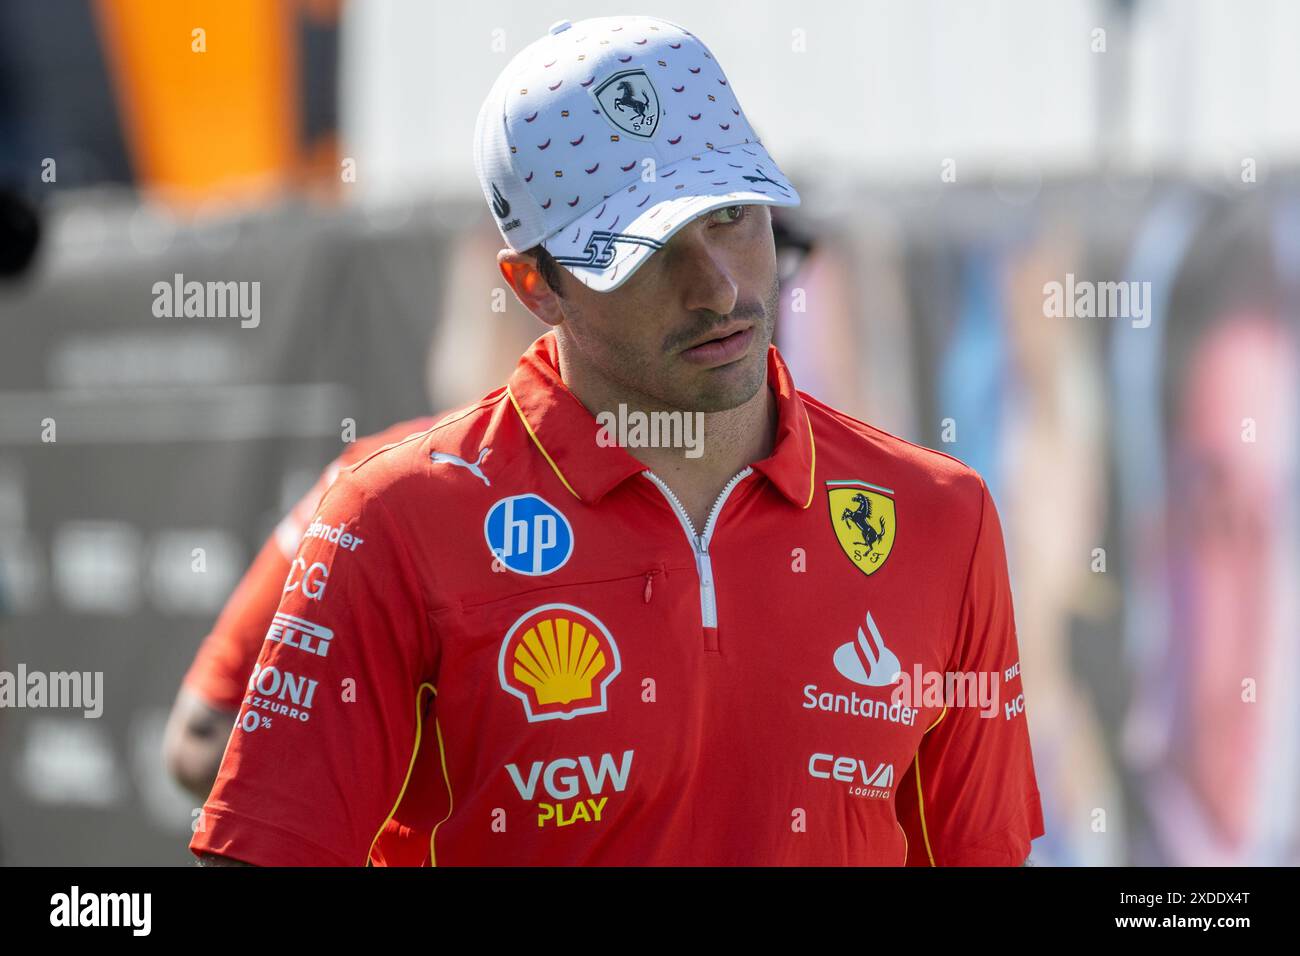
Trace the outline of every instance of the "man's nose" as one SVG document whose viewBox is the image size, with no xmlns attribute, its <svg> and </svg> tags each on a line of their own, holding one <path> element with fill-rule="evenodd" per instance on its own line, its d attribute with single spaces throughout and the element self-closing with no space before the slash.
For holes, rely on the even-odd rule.
<svg viewBox="0 0 1300 956">
<path fill-rule="evenodd" d="M 732 273 L 732 265 L 724 251 L 710 244 L 704 234 L 704 230 L 684 230 L 675 237 L 676 241 L 669 250 L 673 283 L 673 287 L 681 290 L 683 308 L 688 312 L 709 311 L 725 316 L 733 311 L 737 303 L 739 287 Z"/>
</svg>

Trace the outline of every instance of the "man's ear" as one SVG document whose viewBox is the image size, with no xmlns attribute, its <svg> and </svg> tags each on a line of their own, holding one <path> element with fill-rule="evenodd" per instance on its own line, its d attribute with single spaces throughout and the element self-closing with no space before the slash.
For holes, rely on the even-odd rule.
<svg viewBox="0 0 1300 956">
<path fill-rule="evenodd" d="M 559 299 L 547 283 L 531 257 L 508 249 L 501 249 L 497 258 L 499 269 L 503 277 L 521 303 L 531 312 L 546 324 L 554 326 L 559 325 L 564 318 Z"/>
</svg>

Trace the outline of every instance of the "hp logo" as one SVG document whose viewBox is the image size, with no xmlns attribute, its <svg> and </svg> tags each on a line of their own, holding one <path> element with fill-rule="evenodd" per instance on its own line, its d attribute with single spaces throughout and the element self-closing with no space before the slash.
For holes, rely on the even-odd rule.
<svg viewBox="0 0 1300 956">
<path fill-rule="evenodd" d="M 484 524 L 485 537 L 490 551 L 507 568 L 517 573 L 532 576 L 549 574 L 565 564 L 573 552 L 573 532 L 567 518 L 554 506 L 535 494 L 525 494 L 502 499 L 496 502 L 489 511 Z"/>
</svg>

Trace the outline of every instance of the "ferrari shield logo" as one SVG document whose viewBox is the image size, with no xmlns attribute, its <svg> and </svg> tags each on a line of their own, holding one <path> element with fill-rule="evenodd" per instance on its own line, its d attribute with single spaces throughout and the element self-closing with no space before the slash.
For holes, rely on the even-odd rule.
<svg viewBox="0 0 1300 956">
<path fill-rule="evenodd" d="M 896 536 L 896 521 L 895 504 L 892 490 L 857 480 L 827 481 L 827 495 L 832 526 L 844 554 L 865 574 L 871 575 L 881 568 L 891 552 Z"/>
<path fill-rule="evenodd" d="M 652 137 L 658 125 L 660 114 L 659 101 L 656 90 L 643 69 L 632 69 L 618 72 L 601 83 L 593 93 L 606 117 L 617 127 L 627 133 L 648 139 Z"/>
</svg>

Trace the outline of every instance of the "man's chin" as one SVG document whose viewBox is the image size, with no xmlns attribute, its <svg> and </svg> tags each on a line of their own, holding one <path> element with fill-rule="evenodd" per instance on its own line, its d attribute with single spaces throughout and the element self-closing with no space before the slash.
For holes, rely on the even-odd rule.
<svg viewBox="0 0 1300 956">
<path fill-rule="evenodd" d="M 739 407 L 752 400 L 766 381 L 766 355 L 750 353 L 726 365 L 705 370 L 693 404 L 687 406 L 690 410 L 708 413 L 726 411 Z"/>
</svg>

